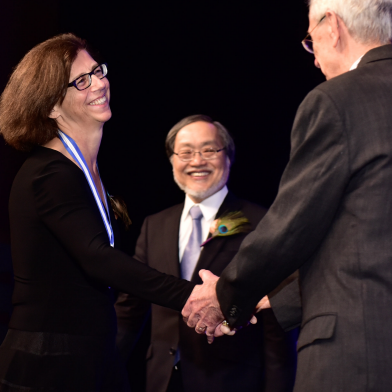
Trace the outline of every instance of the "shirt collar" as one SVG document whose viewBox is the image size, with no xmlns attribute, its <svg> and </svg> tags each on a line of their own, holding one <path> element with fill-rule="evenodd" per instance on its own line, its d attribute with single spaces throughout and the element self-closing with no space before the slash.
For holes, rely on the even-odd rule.
<svg viewBox="0 0 392 392">
<path fill-rule="evenodd" d="M 203 214 L 203 218 L 207 220 L 207 221 L 213 218 L 217 213 L 220 207 L 228 192 L 226 184 L 223 188 L 211 196 L 199 203 L 200 208 Z M 190 208 L 197 203 L 193 202 L 188 195 L 186 195 L 182 217 L 184 218 L 188 216 Z"/>
<path fill-rule="evenodd" d="M 350 69 L 350 71 L 356 69 L 359 63 L 363 57 L 365 55 L 363 55 L 357 59 L 353 64 Z"/>
</svg>

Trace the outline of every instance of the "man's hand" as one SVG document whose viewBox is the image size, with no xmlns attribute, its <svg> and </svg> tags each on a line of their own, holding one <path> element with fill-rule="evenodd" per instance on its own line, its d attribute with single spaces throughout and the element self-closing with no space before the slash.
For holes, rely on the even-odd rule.
<svg viewBox="0 0 392 392">
<path fill-rule="evenodd" d="M 195 286 L 187 302 L 182 311 L 183 318 L 189 327 L 195 327 L 196 332 L 200 334 L 206 333 L 208 342 L 211 343 L 217 326 L 221 324 L 224 319 L 224 317 L 220 309 L 216 294 L 216 284 L 219 278 L 207 270 L 200 270 L 199 275 L 203 281 L 203 284 Z"/>
<path fill-rule="evenodd" d="M 268 296 L 264 296 L 258 303 L 256 306 L 255 314 L 256 313 L 257 313 L 264 309 L 268 309 L 271 308 L 270 302 Z"/>
<path fill-rule="evenodd" d="M 214 337 L 219 337 L 225 335 L 234 335 L 237 329 L 231 329 L 228 324 L 224 321 L 224 317 L 220 309 L 216 294 L 216 284 L 219 278 L 208 270 L 200 270 L 199 275 L 203 281 L 203 285 L 196 285 L 182 311 L 183 318 L 189 327 L 194 328 L 198 334 L 206 334 L 209 343 L 213 342 Z M 258 303 L 255 312 L 258 312 L 262 309 L 270 307 L 268 297 L 266 296 Z M 254 315 L 248 323 L 256 324 L 257 320 Z"/>
</svg>

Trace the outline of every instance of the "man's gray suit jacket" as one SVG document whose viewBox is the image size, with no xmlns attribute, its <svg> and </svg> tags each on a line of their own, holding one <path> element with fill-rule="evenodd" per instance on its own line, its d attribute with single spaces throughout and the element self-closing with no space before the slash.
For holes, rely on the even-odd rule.
<svg viewBox="0 0 392 392">
<path fill-rule="evenodd" d="M 303 312 L 298 348 L 298 367 L 295 391 L 301 392 L 363 392 L 367 391 L 388 392 L 392 390 L 392 61 L 392 45 L 387 45 L 368 51 L 360 62 L 358 68 L 323 83 L 310 92 L 298 109 L 293 128 L 291 156 L 282 178 L 277 198 L 261 223 L 243 242 L 238 254 L 222 274 L 217 287 L 217 294 L 224 313 L 231 324 L 236 325 L 246 322 L 256 302 L 293 271 L 300 268 Z"/>
</svg>

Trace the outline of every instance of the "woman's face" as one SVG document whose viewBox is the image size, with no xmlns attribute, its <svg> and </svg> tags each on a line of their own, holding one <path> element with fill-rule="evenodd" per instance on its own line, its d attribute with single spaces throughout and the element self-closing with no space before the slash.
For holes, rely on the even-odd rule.
<svg viewBox="0 0 392 392">
<path fill-rule="evenodd" d="M 91 86 L 84 90 L 80 91 L 73 86 L 68 88 L 64 101 L 61 105 L 55 105 L 51 117 L 56 119 L 60 129 L 77 129 L 94 126 L 101 126 L 111 118 L 111 112 L 109 104 L 110 98 L 110 86 L 107 78 L 99 79 L 93 74 Z M 81 50 L 78 54 L 71 67 L 70 78 L 69 82 L 71 82 L 83 74 L 91 72 L 98 64 L 85 50 Z"/>
</svg>

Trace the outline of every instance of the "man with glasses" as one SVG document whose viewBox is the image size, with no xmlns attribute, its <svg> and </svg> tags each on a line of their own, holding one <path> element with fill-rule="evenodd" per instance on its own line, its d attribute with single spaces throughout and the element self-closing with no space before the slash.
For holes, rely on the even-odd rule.
<svg viewBox="0 0 392 392">
<path fill-rule="evenodd" d="M 207 272 L 202 274 L 207 286 L 189 300 L 183 311 L 190 327 L 204 328 L 208 325 L 207 333 L 211 333 L 217 323 L 223 320 L 223 316 L 218 317 L 218 302 L 231 328 L 247 323 L 259 300 L 284 278 L 299 267 L 302 296 L 302 316 L 284 320 L 286 324 L 302 322 L 298 345 L 298 367 L 295 392 L 367 391 L 390 392 L 392 382 L 392 144 L 392 0 L 311 0 L 309 12 L 309 34 L 302 43 L 315 57 L 315 65 L 321 69 L 327 80 L 310 92 L 298 109 L 293 128 L 290 160 L 284 172 L 276 199 L 261 223 L 243 242 L 237 255 L 218 279 Z M 276 311 L 278 319 L 283 315 Z"/>
<path fill-rule="evenodd" d="M 166 138 L 166 150 L 173 167 L 174 180 L 185 193 L 185 202 L 146 218 L 137 244 L 135 257 L 160 271 L 199 283 L 198 271 L 204 267 L 218 275 L 233 258 L 246 234 L 254 229 L 265 213 L 265 209 L 247 201 L 239 199 L 229 192 L 226 185 L 234 155 L 234 143 L 227 130 L 219 123 L 204 115 L 193 115 L 183 119 L 172 128 Z M 254 391 L 285 392 L 292 391 L 295 372 L 295 339 L 283 332 L 270 309 L 260 313 L 258 323 L 234 337 L 226 337 L 209 345 L 205 336 L 195 334 L 183 321 L 180 313 L 152 304 L 152 324 L 151 343 L 147 356 L 147 392 L 183 391 L 188 392 L 199 391 L 232 392 L 241 390 Z M 118 344 L 121 351 L 127 353 L 144 321 L 149 305 L 136 300 L 125 294 L 121 294 L 116 304 L 119 326 Z"/>
</svg>

